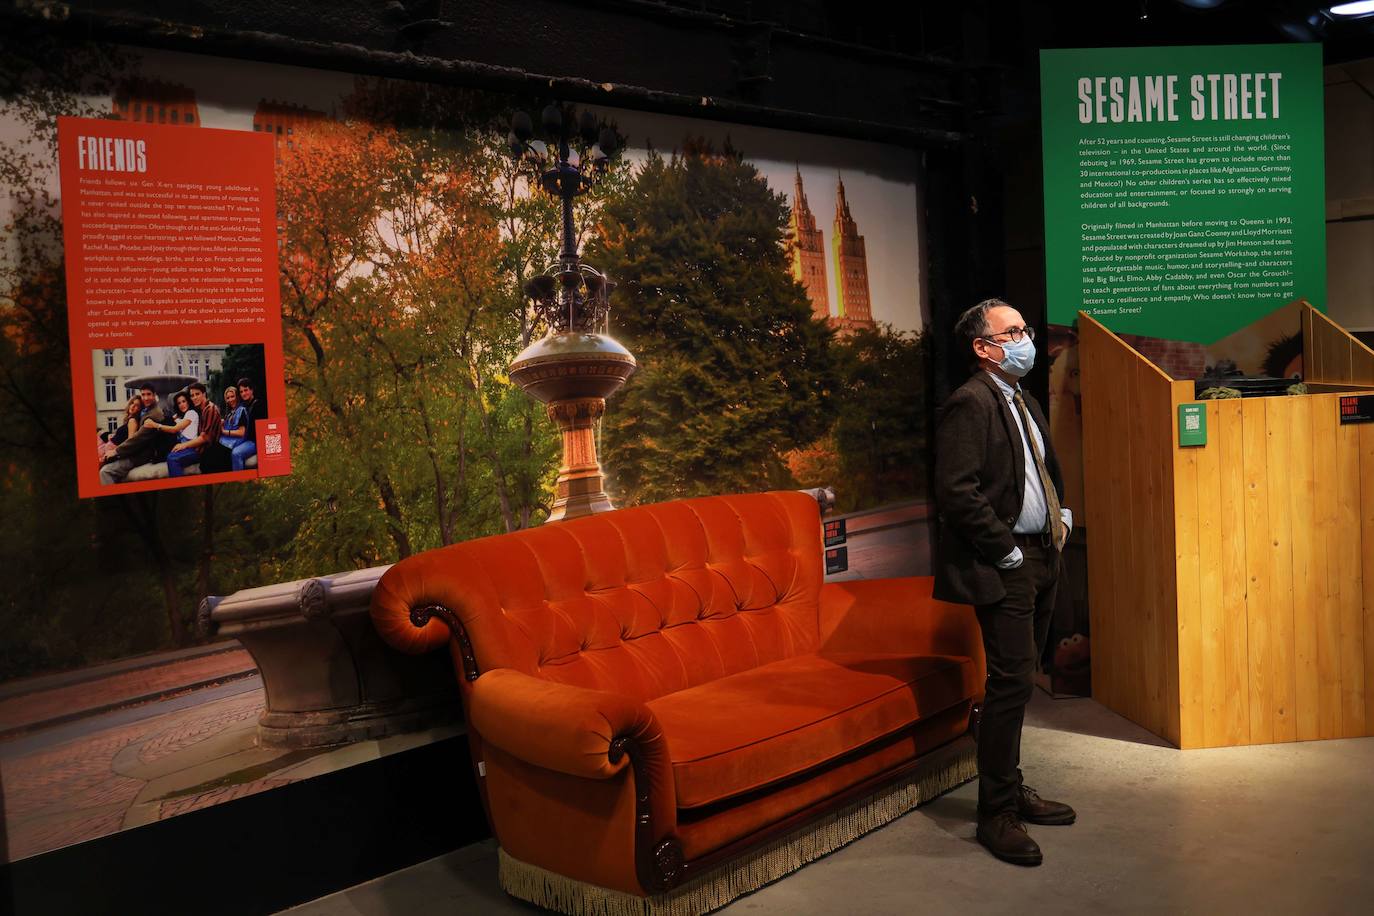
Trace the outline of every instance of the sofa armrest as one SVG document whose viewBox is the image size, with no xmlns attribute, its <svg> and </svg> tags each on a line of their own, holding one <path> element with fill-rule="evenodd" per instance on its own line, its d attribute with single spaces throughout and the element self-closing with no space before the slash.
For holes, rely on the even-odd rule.
<svg viewBox="0 0 1374 916">
<path fill-rule="evenodd" d="M 669 766 L 666 741 L 652 712 L 642 703 L 614 693 L 545 681 L 507 667 L 485 672 L 474 682 L 469 711 L 471 724 L 484 741 L 526 762 L 574 776 L 605 780 L 630 764 L 629 745 L 651 765 L 659 761 L 666 770 Z M 670 774 L 665 788 L 673 790 Z"/>
<path fill-rule="evenodd" d="M 677 824 L 676 793 L 667 741 L 653 713 L 641 702 L 609 692 L 545 681 L 505 667 L 480 674 L 473 686 L 469 706 L 470 723 L 485 745 L 517 759 L 510 767 L 515 772 L 523 765 L 548 771 L 547 779 L 567 782 L 566 790 L 578 798 L 603 797 L 602 790 L 577 788 L 574 777 L 595 781 L 596 786 L 609 786 L 608 779 L 630 766 L 634 780 L 622 784 L 620 790 L 633 793 L 633 823 L 603 824 L 612 836 L 621 828 L 632 832 L 633 861 L 615 867 L 627 867 L 644 894 L 668 890 L 681 874 L 681 846 L 675 835 Z M 547 828 L 542 824 L 533 829 L 540 839 L 530 841 L 530 861 L 539 864 L 549 841 L 542 838 Z M 522 829 L 510 822 L 498 826 L 498 836 Z M 613 886 L 637 892 L 623 875 Z M 620 805 L 613 802 L 606 810 L 608 815 Z M 490 778 L 500 778 L 500 770 L 491 770 Z"/>
<path fill-rule="evenodd" d="M 973 607 L 938 601 L 932 597 L 933 581 L 930 577 L 859 580 L 826 583 L 821 587 L 819 603 L 821 654 L 857 652 L 965 656 L 973 659 L 978 668 L 980 682 L 986 670 L 980 629 Z"/>
</svg>

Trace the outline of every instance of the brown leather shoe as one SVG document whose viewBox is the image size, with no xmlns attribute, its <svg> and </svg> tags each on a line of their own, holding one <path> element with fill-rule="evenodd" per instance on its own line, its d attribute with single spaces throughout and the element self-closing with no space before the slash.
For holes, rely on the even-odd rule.
<svg viewBox="0 0 1374 916">
<path fill-rule="evenodd" d="M 1039 866 L 1043 859 L 1040 848 L 1028 834 L 1016 811 L 1004 811 L 986 820 L 980 820 L 976 833 L 977 840 L 996 857 L 1009 863 L 1025 866 Z"/>
<path fill-rule="evenodd" d="M 1024 822 L 1040 825 L 1072 825 L 1076 819 L 1076 813 L 1071 807 L 1063 803 L 1042 799 L 1035 790 L 1023 784 L 1020 788 L 1018 809 L 1020 817 Z"/>
</svg>

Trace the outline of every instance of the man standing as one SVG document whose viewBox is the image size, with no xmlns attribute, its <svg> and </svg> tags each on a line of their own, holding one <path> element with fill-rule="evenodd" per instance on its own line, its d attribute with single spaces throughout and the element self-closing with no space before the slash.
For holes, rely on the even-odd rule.
<svg viewBox="0 0 1374 916">
<path fill-rule="evenodd" d="M 1021 781 L 1020 746 L 1025 707 L 1031 697 L 1036 666 L 1046 644 L 1057 585 L 1061 551 L 1072 523 L 1070 511 L 1061 507 L 1062 478 L 1039 403 L 1018 385 L 1035 361 L 1034 335 L 1018 311 L 999 299 L 989 299 L 967 310 L 955 324 L 958 349 L 977 367 L 972 378 L 952 394 L 940 411 L 936 446 L 935 495 L 940 521 L 935 598 L 974 605 L 982 632 L 988 675 L 978 741 L 979 796 L 977 838 L 996 857 L 1019 865 L 1039 865 L 1043 855 L 1023 823 L 1065 825 L 1076 819 L 1070 806 L 1045 800 Z"/>
<path fill-rule="evenodd" d="M 205 386 L 199 382 L 193 382 L 189 387 L 190 399 L 199 416 L 198 434 L 189 441 L 173 446 L 167 458 L 168 473 L 170 477 L 184 476 L 187 465 L 199 463 L 207 445 L 218 442 L 222 427 L 222 419 L 218 408 L 207 395 Z"/>
<path fill-rule="evenodd" d="M 138 414 L 138 430 L 121 443 L 103 459 L 100 469 L 100 479 L 103 486 L 122 482 L 133 468 L 152 461 L 163 435 L 154 424 L 162 423 L 166 418 L 152 385 L 143 385 L 139 392 L 141 407 Z"/>
</svg>

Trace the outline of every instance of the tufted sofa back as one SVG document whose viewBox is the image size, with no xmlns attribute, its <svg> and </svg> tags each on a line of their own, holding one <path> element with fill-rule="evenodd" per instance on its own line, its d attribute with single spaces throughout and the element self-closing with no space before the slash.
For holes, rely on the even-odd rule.
<svg viewBox="0 0 1374 916">
<path fill-rule="evenodd" d="M 449 641 L 449 629 L 437 617 L 418 629 L 410 623 L 411 610 L 439 604 L 455 612 L 465 629 L 478 672 L 506 666 L 546 680 L 611 691 L 644 701 L 779 659 L 814 651 L 818 642 L 818 597 L 823 578 L 819 514 L 815 499 L 795 491 L 689 499 L 627 509 L 458 544 L 416 555 L 398 563 L 381 578 L 373 598 L 373 619 L 389 642 L 409 651 L 423 652 Z"/>
</svg>

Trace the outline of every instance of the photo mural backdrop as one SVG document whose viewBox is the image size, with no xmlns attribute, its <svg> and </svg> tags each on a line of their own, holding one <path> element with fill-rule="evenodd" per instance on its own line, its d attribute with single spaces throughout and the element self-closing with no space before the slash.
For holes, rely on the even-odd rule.
<svg viewBox="0 0 1374 916">
<path fill-rule="evenodd" d="M 263 699 L 244 653 L 172 656 L 201 642 L 192 621 L 201 596 L 385 564 L 425 549 L 543 523 L 552 500 L 560 442 L 542 407 L 509 382 L 508 363 L 544 331 L 521 288 L 557 256 L 558 201 L 532 190 L 507 153 L 510 115 L 551 101 L 395 80 L 57 40 L 4 50 L 0 126 L 0 387 L 8 409 L 0 443 L 3 556 L 14 559 L 0 608 L 0 759 L 9 858 L 17 858 L 289 782 L 321 766 L 261 763 L 241 778 L 165 783 L 172 764 L 232 730 L 248 742 Z M 882 145 L 595 107 L 628 148 L 574 214 L 584 259 L 616 280 L 609 331 L 635 354 L 640 368 L 609 406 L 598 435 L 611 497 L 622 507 L 693 495 L 833 485 L 842 511 L 902 509 L 924 519 L 929 417 L 918 154 Z M 78 466 L 93 468 L 106 443 L 74 438 L 74 406 L 110 434 L 128 417 L 143 369 L 201 380 L 222 419 L 239 378 L 263 379 L 275 400 L 272 351 L 188 318 L 154 342 L 82 348 L 84 390 L 73 390 L 57 122 L 64 117 L 125 121 L 184 131 L 243 131 L 271 137 L 281 329 L 279 388 L 291 439 L 289 476 L 79 499 Z M 928 540 L 922 535 L 901 561 L 928 570 Z M 165 684 L 107 663 L 139 654 L 130 671 L 166 673 Z M 189 689 L 164 715 L 157 700 Z"/>
</svg>

